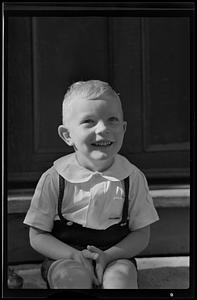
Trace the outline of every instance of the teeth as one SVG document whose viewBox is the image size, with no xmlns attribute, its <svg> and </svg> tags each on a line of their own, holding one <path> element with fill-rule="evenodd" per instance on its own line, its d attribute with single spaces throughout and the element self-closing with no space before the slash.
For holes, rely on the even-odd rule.
<svg viewBox="0 0 197 300">
<path fill-rule="evenodd" d="M 99 142 L 93 143 L 93 145 L 98 146 L 107 146 L 112 144 L 112 142 L 108 141 L 103 141 Z"/>
</svg>

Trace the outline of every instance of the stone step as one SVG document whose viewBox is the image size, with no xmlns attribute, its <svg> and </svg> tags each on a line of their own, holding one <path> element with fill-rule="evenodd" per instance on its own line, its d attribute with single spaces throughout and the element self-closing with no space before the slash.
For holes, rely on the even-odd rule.
<svg viewBox="0 0 197 300">
<path fill-rule="evenodd" d="M 190 191 L 189 186 L 180 186 L 180 187 L 173 188 L 175 187 L 168 188 L 170 187 L 160 187 L 158 190 L 155 186 L 154 188 L 150 190 L 151 195 L 152 195 L 155 207 L 189 207 L 190 203 Z M 8 212 L 9 214 L 14 213 L 24 213 L 28 210 L 33 194 L 33 190 L 13 190 L 8 192 Z"/>
<path fill-rule="evenodd" d="M 189 259 L 188 255 L 183 257 L 150 257 L 136 258 L 138 267 L 138 281 L 140 289 L 189 289 Z M 18 274 L 23 277 L 24 281 L 23 289 L 46 289 L 46 285 L 41 276 L 40 271 L 40 264 L 23 264 L 21 265 L 17 265 L 11 266 L 15 271 Z"/>
<path fill-rule="evenodd" d="M 168 256 L 189 255 L 190 217 L 189 218 L 190 208 L 189 204 L 190 202 L 190 191 L 188 186 L 182 186 L 179 188 L 174 186 L 170 188 L 165 187 L 156 188 L 156 186 L 150 190 L 151 193 L 160 218 L 159 222 L 157 222 L 151 225 L 151 239 L 147 248 L 143 251 L 142 256 Z M 25 263 L 29 261 L 34 262 L 41 262 L 42 256 L 30 247 L 29 240 L 29 230 L 23 223 L 25 215 L 30 203 L 33 192 L 33 190 L 21 190 L 19 191 L 13 191 L 9 193 L 8 200 L 8 220 L 7 224 L 8 234 L 8 259 L 9 263 Z"/>
</svg>

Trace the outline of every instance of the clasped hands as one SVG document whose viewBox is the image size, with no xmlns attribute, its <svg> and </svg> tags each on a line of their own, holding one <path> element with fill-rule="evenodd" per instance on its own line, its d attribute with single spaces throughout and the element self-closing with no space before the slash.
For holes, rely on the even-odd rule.
<svg viewBox="0 0 197 300">
<path fill-rule="evenodd" d="M 108 262 L 108 258 L 109 259 L 106 253 L 100 249 L 94 246 L 87 246 L 87 248 L 81 251 L 81 254 L 82 256 L 85 260 L 86 265 L 92 273 L 93 277 L 94 284 L 98 286 L 102 285 L 103 273 L 106 266 Z M 95 270 L 93 269 L 92 260 L 96 261 L 95 262 Z"/>
</svg>

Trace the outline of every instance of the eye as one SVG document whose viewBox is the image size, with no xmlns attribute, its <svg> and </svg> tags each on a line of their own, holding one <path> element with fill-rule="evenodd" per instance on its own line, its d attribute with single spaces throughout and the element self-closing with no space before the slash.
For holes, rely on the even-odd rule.
<svg viewBox="0 0 197 300">
<path fill-rule="evenodd" d="M 86 119 L 88 120 L 84 120 L 84 123 L 90 123 L 95 122 L 91 119 Z"/>
<path fill-rule="evenodd" d="M 108 119 L 111 123 L 114 123 L 119 122 L 119 118 L 114 116 L 113 116 Z"/>
<path fill-rule="evenodd" d="M 86 119 L 82 121 L 81 124 L 85 124 L 90 125 L 94 123 L 94 120 L 90 119 Z"/>
</svg>

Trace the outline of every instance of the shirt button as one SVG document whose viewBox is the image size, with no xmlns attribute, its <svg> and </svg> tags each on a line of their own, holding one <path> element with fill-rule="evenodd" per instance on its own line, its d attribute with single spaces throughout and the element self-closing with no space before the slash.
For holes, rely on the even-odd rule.
<svg viewBox="0 0 197 300">
<path fill-rule="evenodd" d="M 74 223 L 72 221 L 68 221 L 67 224 L 69 226 L 70 226 Z"/>
</svg>

